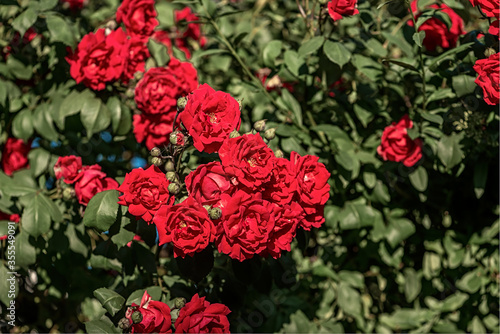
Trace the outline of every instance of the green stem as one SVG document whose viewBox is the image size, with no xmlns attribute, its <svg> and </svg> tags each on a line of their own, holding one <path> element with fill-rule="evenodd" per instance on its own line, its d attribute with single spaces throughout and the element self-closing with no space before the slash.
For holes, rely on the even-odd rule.
<svg viewBox="0 0 500 334">
<path fill-rule="evenodd" d="M 251 80 L 255 82 L 261 91 L 274 105 L 280 109 L 261 81 L 256 77 L 241 58 L 233 47 L 232 45 L 222 32 L 220 28 L 214 19 L 210 14 L 207 9 L 204 5 L 202 1 L 200 2 L 210 23 L 214 28 L 224 44 L 239 64 L 243 70 L 246 75 L 251 78 Z"/>
<path fill-rule="evenodd" d="M 426 84 L 426 80 L 424 63 L 422 51 L 422 47 L 420 45 L 418 51 L 419 55 L 420 67 L 420 71 L 423 87 L 422 85 L 423 95 L 423 107 L 422 105 L 423 112 L 426 112 L 427 103 Z M 408 0 L 407 2 L 407 6 L 408 5 L 412 20 L 414 25 L 415 33 L 418 33 L 417 28 L 416 19 L 410 4 Z"/>
</svg>

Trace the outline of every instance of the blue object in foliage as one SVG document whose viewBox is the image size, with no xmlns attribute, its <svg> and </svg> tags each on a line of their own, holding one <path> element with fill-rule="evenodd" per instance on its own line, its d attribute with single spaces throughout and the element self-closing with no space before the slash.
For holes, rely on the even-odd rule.
<svg viewBox="0 0 500 334">
<path fill-rule="evenodd" d="M 109 132 L 105 131 L 100 133 L 101 138 L 107 143 L 111 142 L 112 140 L 112 136 Z"/>
<path fill-rule="evenodd" d="M 147 165 L 147 161 L 143 158 L 135 156 L 131 160 L 131 166 L 133 169 L 136 168 L 142 168 L 146 166 Z"/>
</svg>

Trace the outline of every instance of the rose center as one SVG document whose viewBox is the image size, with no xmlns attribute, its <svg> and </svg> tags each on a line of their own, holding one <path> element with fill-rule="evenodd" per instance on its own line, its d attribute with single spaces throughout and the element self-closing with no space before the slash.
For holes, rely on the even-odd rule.
<svg viewBox="0 0 500 334">
<path fill-rule="evenodd" d="M 247 160 L 248 164 L 252 167 L 255 167 L 257 164 L 257 162 L 255 158 L 249 158 L 251 159 Z"/>
<path fill-rule="evenodd" d="M 208 113 L 210 123 L 214 124 L 218 124 L 219 122 L 218 118 L 217 117 L 214 113 L 210 113 L 209 115 Z"/>
<path fill-rule="evenodd" d="M 187 224 L 183 221 L 179 223 L 179 228 L 183 228 L 187 227 Z"/>
</svg>

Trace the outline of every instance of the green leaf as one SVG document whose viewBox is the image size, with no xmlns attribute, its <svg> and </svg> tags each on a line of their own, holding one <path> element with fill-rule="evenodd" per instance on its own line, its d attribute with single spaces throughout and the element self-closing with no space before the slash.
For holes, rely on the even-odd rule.
<svg viewBox="0 0 500 334">
<path fill-rule="evenodd" d="M 103 231 L 108 230 L 117 218 L 119 205 L 118 204 L 118 191 L 114 190 L 108 190 L 96 194 L 89 202 L 83 218 L 83 222 L 86 226 Z"/>
<path fill-rule="evenodd" d="M 89 250 L 89 249 L 85 243 L 81 240 L 77 233 L 77 229 L 74 224 L 68 224 L 65 234 L 68 239 L 69 243 L 69 248 L 70 250 L 87 258 Z"/>
<path fill-rule="evenodd" d="M 339 223 L 342 230 L 355 229 L 368 226 L 372 226 L 376 220 L 377 211 L 370 206 L 361 203 L 357 203 L 347 202 L 344 207 L 340 212 L 338 216 Z"/>
<path fill-rule="evenodd" d="M 33 26 L 37 19 L 37 15 L 35 11 L 30 8 L 26 9 L 26 10 L 13 20 L 11 24 L 14 29 L 19 32 L 20 36 L 24 36 L 25 32 L 30 28 Z"/>
<path fill-rule="evenodd" d="M 281 54 L 282 45 L 282 41 L 278 40 L 274 40 L 266 44 L 263 50 L 262 56 L 263 62 L 266 67 L 274 68 L 275 66 L 275 61 L 277 57 Z"/>
<path fill-rule="evenodd" d="M 342 43 L 338 42 L 334 42 L 327 40 L 323 46 L 323 50 L 328 59 L 334 63 L 338 64 L 341 68 L 348 63 L 351 58 L 352 54 Z"/>
<path fill-rule="evenodd" d="M 416 271 L 412 268 L 405 268 L 404 272 L 405 280 L 404 291 L 406 299 L 407 302 L 411 303 L 420 294 L 421 290 L 421 280 L 419 276 Z"/>
<path fill-rule="evenodd" d="M 443 53 L 434 59 L 433 61 L 428 67 L 431 71 L 436 72 L 441 64 L 446 60 L 453 58 L 454 54 L 460 53 L 470 48 L 474 43 L 475 42 L 470 42 L 461 45 L 457 47 L 451 49 Z"/>
<path fill-rule="evenodd" d="M 456 293 L 446 298 L 443 302 L 441 307 L 441 311 L 444 312 L 450 312 L 455 311 L 461 308 L 462 306 L 469 297 L 466 293 L 457 292 Z"/>
<path fill-rule="evenodd" d="M 109 258 L 105 256 L 101 255 L 91 254 L 90 262 L 90 266 L 94 268 L 98 268 L 106 270 L 115 270 L 119 272 L 123 271 L 122 270 L 122 265 L 118 259 L 114 258 Z M 141 259 L 141 263 L 144 262 L 144 259 Z M 154 255 L 153 258 L 154 260 Z"/>
<path fill-rule="evenodd" d="M 2 188 L 2 193 L 7 196 L 18 197 L 26 195 L 35 193 L 38 189 L 36 184 L 31 175 L 31 171 L 27 170 L 23 170 L 15 172 L 12 178 L 7 177 L 0 171 L 0 175 L 4 176 L 2 182 L 4 186 Z"/>
<path fill-rule="evenodd" d="M 32 136 L 34 131 L 33 124 L 33 119 L 31 110 L 27 109 L 24 109 L 18 113 L 15 117 L 12 124 L 12 130 L 15 137 L 22 139 L 26 141 Z"/>
<path fill-rule="evenodd" d="M 456 282 L 456 286 L 460 289 L 466 292 L 470 293 L 474 293 L 478 291 L 482 284 L 481 281 L 481 273 L 479 269 L 474 270 L 467 273 L 461 278 Z"/>
<path fill-rule="evenodd" d="M 132 123 L 132 117 L 130 109 L 125 105 L 120 103 L 119 99 L 115 96 L 113 96 L 108 99 L 107 104 L 108 109 L 110 112 L 112 128 L 114 135 L 126 135 L 130 131 Z"/>
<path fill-rule="evenodd" d="M 166 65 L 169 62 L 170 58 L 167 47 L 162 43 L 157 42 L 150 38 L 148 44 L 148 48 L 152 57 L 154 58 L 158 67 L 162 67 Z"/>
<path fill-rule="evenodd" d="M 337 295 L 338 295 L 337 299 L 339 307 L 344 310 L 344 312 L 355 317 L 360 317 L 362 309 L 361 304 L 361 298 L 359 292 L 344 282 L 340 282 L 337 289 Z"/>
<path fill-rule="evenodd" d="M 457 74 L 452 77 L 452 86 L 458 98 L 473 93 L 477 86 L 475 82 L 476 77 L 464 74 Z"/>
<path fill-rule="evenodd" d="M 9 71 L 11 77 L 23 80 L 28 80 L 32 78 L 33 74 L 33 67 L 29 65 L 26 65 L 22 62 L 17 59 L 13 55 L 7 58 L 7 67 Z M 19 99 L 13 100 L 11 98 L 11 111 L 19 110 L 22 105 L 18 106 L 14 109 L 13 108 L 14 101 L 19 101 L 20 105 L 23 102 Z"/>
<path fill-rule="evenodd" d="M 2 264 L 0 267 L 0 302 L 7 306 L 10 306 L 10 301 L 15 299 L 17 297 L 19 290 L 18 282 L 14 274 L 8 274 L 14 270 L 10 270 Z M 12 286 L 12 291 L 11 288 L 11 282 L 15 282 Z M 15 296 L 10 296 L 11 293 Z M 15 280 L 11 280 L 12 277 Z"/>
<path fill-rule="evenodd" d="M 282 91 L 282 98 L 285 105 L 292 111 L 294 118 L 295 122 L 300 126 L 304 125 L 303 124 L 302 110 L 300 105 L 293 95 L 287 90 L 285 89 L 283 90 Z"/>
<path fill-rule="evenodd" d="M 421 117 L 431 122 L 432 122 L 436 123 L 440 125 L 443 124 L 443 119 L 440 115 L 428 113 L 429 112 L 424 112 L 426 113 L 421 113 Z"/>
<path fill-rule="evenodd" d="M 409 220 L 405 218 L 393 219 L 395 218 L 389 220 L 389 223 L 386 229 L 386 238 L 388 242 L 394 249 L 397 245 L 401 242 L 407 238 L 415 233 L 416 229 L 413 223 Z"/>
<path fill-rule="evenodd" d="M 421 166 L 419 166 L 414 172 L 409 175 L 409 178 L 411 183 L 415 189 L 421 192 L 425 191 L 427 188 L 428 180 L 428 176 L 427 172 L 425 168 Z"/>
<path fill-rule="evenodd" d="M 96 290 L 95 290 L 93 294 L 105 309 L 113 316 L 122 309 L 125 302 L 125 298 L 113 291 L 109 289 L 105 288 L 101 288 Z"/>
<path fill-rule="evenodd" d="M 347 170 L 351 171 L 353 170 L 355 165 L 353 157 L 352 152 L 340 151 L 334 155 L 334 159 L 343 167 Z"/>
<path fill-rule="evenodd" d="M 52 43 L 57 42 L 61 42 L 68 46 L 72 47 L 75 45 L 76 39 L 73 26 L 65 19 L 57 15 L 48 15 L 46 18 L 47 27 L 50 33 L 50 40 Z"/>
<path fill-rule="evenodd" d="M 46 202 L 42 199 L 46 196 L 40 193 L 33 196 L 32 205 L 25 208 L 22 215 L 22 229 L 32 236 L 37 237 L 42 234 L 46 233 L 50 230 L 51 222 L 51 218 L 49 212 L 45 206 Z"/>
<path fill-rule="evenodd" d="M 304 74 L 301 70 L 306 67 L 304 61 L 295 51 L 291 50 L 287 50 L 284 54 L 284 62 L 287 67 L 293 75 L 298 76 L 302 74 Z"/>
<path fill-rule="evenodd" d="M 132 303 L 139 305 L 143 296 L 145 291 L 147 291 L 150 296 L 151 296 L 152 300 L 159 301 L 161 300 L 162 292 L 162 291 L 161 287 L 157 286 L 152 286 L 145 289 L 137 290 L 132 293 L 128 298 L 125 304 L 126 306 L 132 305 Z"/>
<path fill-rule="evenodd" d="M 422 48 L 422 44 L 426 34 L 425 31 L 418 31 L 420 32 L 415 32 L 413 35 L 413 39 L 417 45 L 418 46 L 421 48 Z"/>
<path fill-rule="evenodd" d="M 488 164 L 485 160 L 481 160 L 477 162 L 476 163 L 474 169 L 473 181 L 475 194 L 477 199 L 481 198 L 484 193 L 484 191 L 486 184 L 488 173 Z"/>
<path fill-rule="evenodd" d="M 379 321 L 384 324 L 393 329 L 401 330 L 405 330 L 419 327 L 423 323 L 431 320 L 435 316 L 435 312 L 430 310 L 424 309 L 400 309 L 389 315 L 384 314 L 380 316 Z"/>
<path fill-rule="evenodd" d="M 26 268 L 30 265 L 34 264 L 36 261 L 36 248 L 30 243 L 28 233 L 22 232 L 16 235 L 15 243 L 16 257 L 16 265 L 21 267 Z"/>
<path fill-rule="evenodd" d="M 359 272 L 343 270 L 338 273 L 339 279 L 349 285 L 356 288 L 363 289 L 365 285 L 364 280 L 364 275 Z"/>
<path fill-rule="evenodd" d="M 450 136 L 443 136 L 437 144 L 437 154 L 439 158 L 443 164 L 447 169 L 451 169 L 462 161 L 463 157 L 463 152 L 461 148 L 460 142 L 463 137 L 463 133 L 459 134 L 461 135 L 453 134 Z"/>
<path fill-rule="evenodd" d="M 58 141 L 58 135 L 54 127 L 52 117 L 49 111 L 47 104 L 41 104 L 34 110 L 33 117 L 33 124 L 36 131 L 45 138 L 52 141 Z"/>
<path fill-rule="evenodd" d="M 128 211 L 126 206 L 121 206 L 122 211 L 120 223 L 120 228 L 118 232 L 119 233 L 117 233 L 111 237 L 111 240 L 119 247 L 121 247 L 125 246 L 128 242 L 132 241 L 134 237 L 136 234 L 132 231 L 126 229 L 127 226 L 131 224 L 131 223 L 130 219 L 124 214 Z"/>
<path fill-rule="evenodd" d="M 111 117 L 108 109 L 105 104 L 102 103 L 101 99 L 97 98 L 91 98 L 85 100 L 80 114 L 80 118 L 83 125 L 87 131 L 87 137 L 90 138 L 93 134 L 106 129 L 109 125 L 111 121 Z"/>
<path fill-rule="evenodd" d="M 468 328 L 468 330 L 472 333 L 479 333 L 477 334 L 485 333 L 487 332 L 479 317 L 478 316 L 474 316 L 473 320 L 469 323 Z"/>
<path fill-rule="evenodd" d="M 121 331 L 119 331 L 114 327 L 110 324 L 102 320 L 94 320 L 86 322 L 85 323 L 86 332 L 90 334 L 94 334 L 121 333 Z"/>
<path fill-rule="evenodd" d="M 298 51 L 298 56 L 303 57 L 307 55 L 315 52 L 319 49 L 320 49 L 323 44 L 325 40 L 323 36 L 316 36 L 301 45 Z"/>
<path fill-rule="evenodd" d="M 28 157 L 29 161 L 30 169 L 33 173 L 33 176 L 36 177 L 40 175 L 46 171 L 48 167 L 51 156 L 51 154 L 42 148 L 35 148 L 28 153 Z"/>
</svg>

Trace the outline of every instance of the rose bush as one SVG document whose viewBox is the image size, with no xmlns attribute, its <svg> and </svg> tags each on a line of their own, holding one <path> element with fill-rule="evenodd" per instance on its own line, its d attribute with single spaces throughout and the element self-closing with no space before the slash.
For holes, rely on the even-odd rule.
<svg viewBox="0 0 500 334">
<path fill-rule="evenodd" d="M 253 332 L 293 333 L 304 332 L 455 332 L 498 332 L 499 268 L 498 115 L 498 1 L 490 1 L 287 1 L 164 1 L 142 0 L 102 1 L 24 1 L 0 3 L 0 214 L 0 318 L 6 332 L 88 333 Z"/>
</svg>

